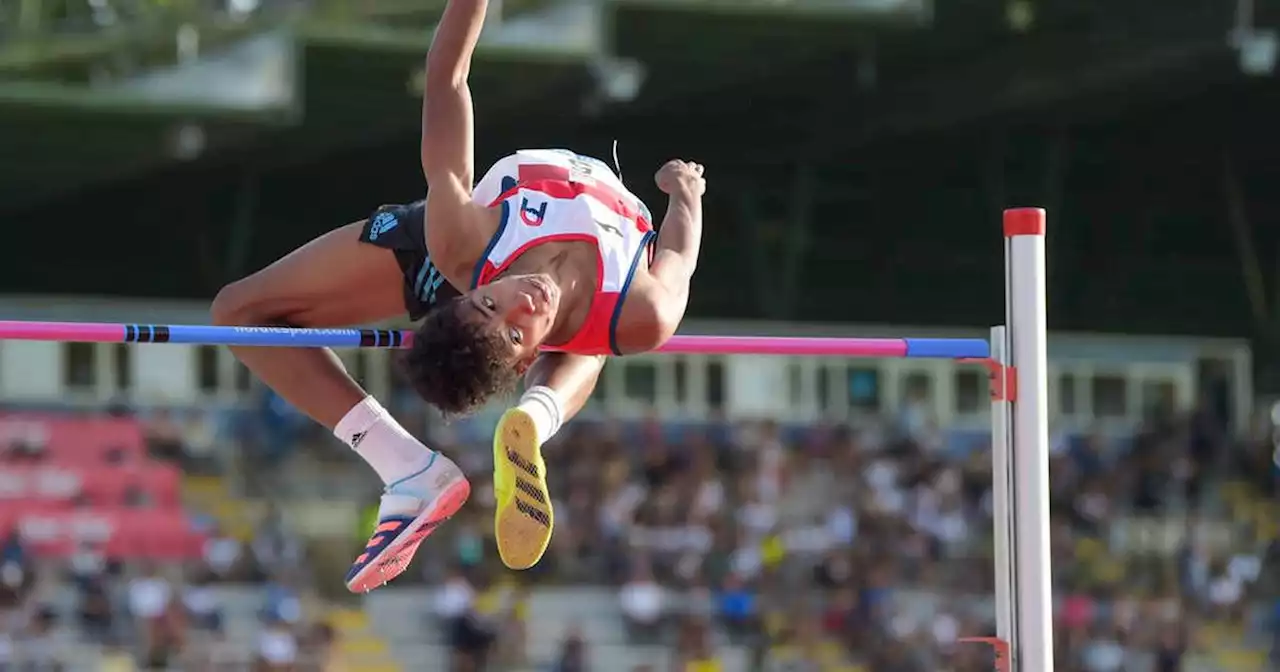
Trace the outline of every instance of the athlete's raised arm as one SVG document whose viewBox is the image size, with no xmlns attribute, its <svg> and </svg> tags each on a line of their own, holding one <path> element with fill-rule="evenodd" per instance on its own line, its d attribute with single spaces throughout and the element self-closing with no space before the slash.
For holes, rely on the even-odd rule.
<svg viewBox="0 0 1280 672">
<path fill-rule="evenodd" d="M 427 220 L 434 223 L 426 227 L 427 242 L 432 258 L 447 276 L 457 275 L 462 267 L 475 262 L 470 257 L 475 240 L 488 240 L 483 228 L 474 225 L 487 216 L 483 208 L 472 204 L 471 195 L 474 172 L 474 114 L 468 79 L 472 58 L 486 16 L 487 0 L 448 0 L 426 59 L 421 138 L 421 164 L 429 188 L 427 200 Z M 470 278 L 448 277 L 451 282 L 460 279 L 466 284 Z"/>
<path fill-rule="evenodd" d="M 660 189 L 669 195 L 669 204 L 660 229 L 643 296 L 632 309 L 629 301 L 623 321 L 643 327 L 618 336 L 620 346 L 627 352 L 657 349 L 674 334 L 683 318 L 688 303 L 690 282 L 697 265 L 702 235 L 702 196 L 705 191 L 704 168 L 699 164 L 672 159 L 658 171 L 655 179 Z"/>
</svg>

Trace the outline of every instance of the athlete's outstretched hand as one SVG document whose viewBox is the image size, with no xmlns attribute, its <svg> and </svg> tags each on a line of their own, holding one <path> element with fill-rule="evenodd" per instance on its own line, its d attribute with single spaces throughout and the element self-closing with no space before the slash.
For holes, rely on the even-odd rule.
<svg viewBox="0 0 1280 672">
<path fill-rule="evenodd" d="M 683 193 L 700 198 L 705 192 L 704 167 L 700 164 L 677 159 L 673 159 L 662 166 L 656 174 L 655 179 L 658 187 L 665 193 L 670 194 Z"/>
</svg>

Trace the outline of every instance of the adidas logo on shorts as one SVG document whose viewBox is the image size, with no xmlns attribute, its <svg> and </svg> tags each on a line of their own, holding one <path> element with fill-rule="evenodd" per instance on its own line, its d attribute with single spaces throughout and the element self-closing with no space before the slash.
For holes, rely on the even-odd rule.
<svg viewBox="0 0 1280 672">
<path fill-rule="evenodd" d="M 375 241 L 381 235 L 395 228 L 398 224 L 397 218 L 392 214 L 388 212 L 381 212 L 376 215 L 370 226 L 369 241 Z"/>
</svg>

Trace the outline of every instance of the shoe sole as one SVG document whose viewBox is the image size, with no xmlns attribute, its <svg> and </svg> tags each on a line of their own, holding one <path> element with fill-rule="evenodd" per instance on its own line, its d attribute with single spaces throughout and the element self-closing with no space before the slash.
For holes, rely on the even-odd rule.
<svg viewBox="0 0 1280 672">
<path fill-rule="evenodd" d="M 453 516 L 469 498 L 471 484 L 464 478 L 447 488 L 437 497 L 432 505 L 426 508 L 377 556 L 365 565 L 346 585 L 352 593 L 365 593 L 385 585 L 405 571 L 411 562 L 421 542 L 441 524 Z"/>
<path fill-rule="evenodd" d="M 536 427 L 531 417 L 521 409 L 510 409 L 500 419 L 494 441 L 495 485 L 502 482 L 505 487 L 496 488 L 495 537 L 501 559 L 508 568 L 518 570 L 528 569 L 539 561 L 548 547 L 554 526 L 554 513 L 545 478 L 545 465 L 541 456 Z"/>
</svg>

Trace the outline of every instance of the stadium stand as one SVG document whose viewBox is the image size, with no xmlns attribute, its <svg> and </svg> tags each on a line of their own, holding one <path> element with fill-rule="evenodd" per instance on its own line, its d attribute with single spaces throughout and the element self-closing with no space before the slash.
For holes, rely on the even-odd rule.
<svg viewBox="0 0 1280 672">
<path fill-rule="evenodd" d="M 460 446 L 479 480 L 476 500 L 425 549 L 420 571 L 356 604 L 329 603 L 314 586 L 336 580 L 307 571 L 306 547 L 270 514 L 241 529 L 241 539 L 193 505 L 211 477 L 188 477 L 185 498 L 179 466 L 152 456 L 166 447 L 145 442 L 146 422 L 131 417 L 7 414 L 0 418 L 6 448 L 0 470 L 0 515 L 6 540 L 0 576 L 9 618 L 0 656 L 70 669 L 318 669 L 423 669 L 816 670 L 831 671 L 988 669 L 985 651 L 956 643 L 959 636 L 990 630 L 989 470 L 983 452 L 947 452 L 938 432 L 903 415 L 848 427 L 582 422 L 548 450 L 561 525 L 548 558 L 533 572 L 516 575 L 500 570 L 489 532 L 483 446 Z M 1227 439 L 1214 433 L 1208 464 L 1195 461 L 1195 415 L 1153 421 L 1131 438 L 1063 437 L 1053 457 L 1055 547 L 1059 659 L 1068 670 L 1261 670 L 1271 647 L 1275 548 L 1266 531 L 1224 547 L 1193 528 L 1184 536 L 1160 523 L 1140 532 L 1113 524 L 1138 511 L 1224 511 L 1265 524 L 1276 484 L 1255 471 L 1270 455 L 1265 441 L 1241 441 L 1236 460 L 1220 460 Z M 1166 514 L 1165 522 L 1195 519 Z"/>
</svg>

